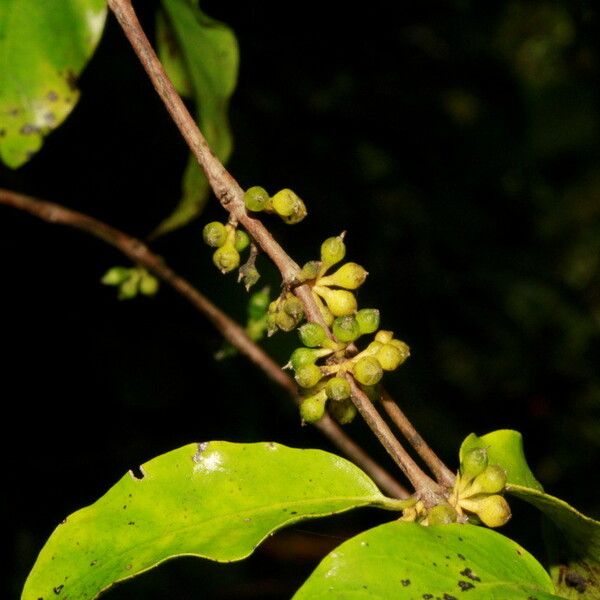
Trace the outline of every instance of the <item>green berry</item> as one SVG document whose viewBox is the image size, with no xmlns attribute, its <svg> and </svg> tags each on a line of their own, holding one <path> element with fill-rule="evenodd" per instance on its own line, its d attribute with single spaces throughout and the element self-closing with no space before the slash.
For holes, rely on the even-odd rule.
<svg viewBox="0 0 600 600">
<path fill-rule="evenodd" d="M 331 237 L 325 240 L 321 246 L 321 259 L 323 263 L 327 268 L 341 261 L 345 257 L 346 249 L 342 236 L 338 236 L 336 237 Z"/>
<path fill-rule="evenodd" d="M 332 351 L 328 349 L 317 349 L 298 347 L 292 354 L 290 358 L 289 365 L 296 371 L 307 365 L 313 364 L 320 358 L 328 355 L 332 353 Z"/>
<path fill-rule="evenodd" d="M 133 276 L 124 281 L 120 286 L 118 298 L 121 300 L 125 300 L 134 298 L 138 292 L 139 281 L 139 277 Z"/>
<path fill-rule="evenodd" d="M 241 252 L 249 246 L 250 242 L 250 237 L 245 231 L 237 229 L 235 232 L 235 237 L 234 246 L 237 251 Z"/>
<path fill-rule="evenodd" d="M 453 523 L 457 522 L 457 511 L 450 504 L 441 504 L 435 506 L 428 511 L 428 521 L 429 525 L 441 525 Z"/>
<path fill-rule="evenodd" d="M 225 244 L 216 250 L 213 256 L 213 262 L 222 273 L 227 273 L 237 268 L 240 263 L 240 255 L 232 244 Z"/>
<path fill-rule="evenodd" d="M 361 355 L 370 356 L 376 356 L 377 352 L 385 345 L 380 342 L 376 341 L 372 341 L 367 347 L 361 354 Z"/>
<path fill-rule="evenodd" d="M 366 270 L 361 266 L 353 262 L 349 262 L 340 267 L 336 272 L 319 280 L 319 285 L 336 286 L 351 290 L 355 290 L 363 284 L 368 274 Z"/>
<path fill-rule="evenodd" d="M 330 403 L 328 406 L 328 411 L 330 414 L 339 424 L 344 425 L 353 421 L 357 414 L 357 409 L 350 399 L 340 402 Z"/>
<path fill-rule="evenodd" d="M 300 407 L 300 414 L 303 421 L 307 423 L 313 423 L 322 418 L 325 412 L 325 408 L 326 400 L 321 393 L 302 400 Z"/>
<path fill-rule="evenodd" d="M 488 465 L 474 480 L 469 491 L 469 495 L 482 493 L 491 494 L 495 494 L 503 490 L 506 484 L 507 478 L 506 471 L 498 465 Z"/>
<path fill-rule="evenodd" d="M 247 311 L 248 317 L 255 320 L 263 317 L 266 313 L 270 304 L 269 293 L 269 288 L 266 287 L 252 294 L 249 299 Z"/>
<path fill-rule="evenodd" d="M 394 346 L 400 351 L 403 356 L 402 363 L 410 356 L 410 349 L 408 345 L 404 342 L 396 339 L 392 339 L 389 343 Z"/>
<path fill-rule="evenodd" d="M 393 331 L 379 330 L 375 336 L 375 340 L 382 343 L 382 344 L 386 344 L 391 343 L 391 342 L 393 338 Z"/>
<path fill-rule="evenodd" d="M 283 309 L 284 311 L 298 322 L 301 320 L 304 315 L 304 308 L 302 303 L 296 296 L 290 295 L 283 303 Z"/>
<path fill-rule="evenodd" d="M 112 286 L 116 286 L 121 284 L 130 277 L 131 269 L 127 267 L 120 266 L 116 266 L 109 269 L 104 275 L 101 280 L 101 284 Z"/>
<path fill-rule="evenodd" d="M 346 290 L 333 290 L 326 287 L 316 286 L 312 289 L 323 298 L 334 317 L 345 316 L 355 313 L 357 308 L 357 302 L 353 293 Z"/>
<path fill-rule="evenodd" d="M 337 340 L 343 343 L 349 343 L 355 341 L 360 335 L 360 328 L 354 316 L 350 315 L 348 316 L 338 317 L 334 320 L 332 328 L 333 333 Z"/>
<path fill-rule="evenodd" d="M 366 308 L 358 311 L 355 316 L 360 329 L 361 335 L 373 333 L 378 329 L 380 320 L 380 311 L 377 309 L 370 309 Z"/>
<path fill-rule="evenodd" d="M 382 368 L 387 371 L 392 371 L 398 368 L 405 360 L 405 356 L 392 344 L 383 344 L 375 356 L 381 365 Z"/>
<path fill-rule="evenodd" d="M 244 197 L 244 202 L 247 209 L 254 212 L 259 212 L 267 209 L 270 203 L 270 199 L 269 195 L 265 189 L 259 186 L 254 186 L 245 191 Z"/>
<path fill-rule="evenodd" d="M 215 221 L 216 222 L 211 222 L 204 226 L 203 231 L 203 238 L 205 243 L 211 247 L 220 248 L 226 243 L 228 234 L 226 227 L 222 223 Z"/>
<path fill-rule="evenodd" d="M 475 513 L 484 524 L 491 528 L 499 527 L 507 523 L 511 516 L 511 511 L 506 499 L 499 495 L 492 495 L 481 498 L 476 501 L 461 501 L 461 505 L 468 510 Z"/>
<path fill-rule="evenodd" d="M 148 273 L 144 273 L 141 278 L 139 284 L 139 290 L 142 294 L 147 296 L 151 296 L 155 295 L 158 291 L 159 287 L 159 280 L 152 275 Z"/>
<path fill-rule="evenodd" d="M 305 346 L 312 348 L 320 346 L 327 337 L 325 329 L 319 324 L 310 322 L 301 326 L 298 331 L 300 339 Z"/>
<path fill-rule="evenodd" d="M 300 210 L 303 203 L 296 193 L 291 190 L 286 188 L 279 191 L 271 198 L 274 211 L 282 217 L 291 217 L 297 213 Z"/>
<path fill-rule="evenodd" d="M 471 481 L 485 470 L 488 465 L 488 452 L 486 448 L 475 448 L 465 453 L 460 465 L 460 471 L 461 479 L 467 482 Z"/>
<path fill-rule="evenodd" d="M 328 398 L 336 402 L 348 399 L 351 394 L 351 390 L 349 382 L 345 378 L 339 377 L 332 377 L 327 382 L 325 389 Z"/>
<path fill-rule="evenodd" d="M 297 384 L 304 388 L 310 388 L 314 386 L 322 379 L 323 375 L 319 367 L 314 364 L 310 364 L 303 366 L 295 371 L 295 377 Z"/>
<path fill-rule="evenodd" d="M 367 356 L 359 359 L 353 367 L 353 373 L 355 377 L 361 384 L 370 386 L 378 383 L 381 379 L 383 375 L 383 371 L 381 366 L 377 359 L 373 357 Z"/>
<path fill-rule="evenodd" d="M 310 261 L 304 264 L 298 276 L 299 281 L 303 282 L 316 279 L 320 271 L 321 265 L 320 261 Z"/>
</svg>

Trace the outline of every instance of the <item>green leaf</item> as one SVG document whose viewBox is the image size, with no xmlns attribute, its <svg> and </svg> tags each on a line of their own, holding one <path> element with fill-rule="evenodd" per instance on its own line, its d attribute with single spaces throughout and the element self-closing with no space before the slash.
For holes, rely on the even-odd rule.
<svg viewBox="0 0 600 600">
<path fill-rule="evenodd" d="M 1 0 L 0 5 L 0 157 L 9 167 L 16 168 L 28 161 L 41 147 L 44 137 L 63 122 L 78 101 L 79 93 L 75 85 L 78 76 L 92 55 L 102 33 L 107 13 L 106 0 L 63 0 L 59 2 L 34 0 Z"/>
<path fill-rule="evenodd" d="M 42 550 L 25 585 L 22 600 L 52 599 L 60 592 L 63 599 L 80 600 L 94 598 L 115 583 L 130 578 L 174 557 L 189 555 L 225 562 L 243 559 L 270 533 L 286 525 L 304 519 L 324 516 L 369 504 L 397 510 L 401 501 L 386 498 L 360 469 L 340 457 L 318 450 L 297 450 L 273 443 L 239 444 L 224 442 L 211 442 L 203 444 L 192 444 L 157 457 L 140 467 L 142 479 L 130 472 L 95 503 L 72 514 L 55 530 Z"/>
<path fill-rule="evenodd" d="M 551 572 L 557 591 L 567 598 L 577 598 L 584 600 L 600 598 L 600 523 L 582 514 L 562 500 L 537 490 L 517 485 L 509 485 L 506 490 L 511 494 L 535 506 L 551 520 L 558 530 L 558 534 L 552 541 Z"/>
<path fill-rule="evenodd" d="M 506 470 L 508 483 L 540 490 L 544 489 L 533 474 L 527 463 L 524 453 L 522 436 L 518 431 L 510 430 L 498 430 L 480 437 L 472 433 L 463 441 L 459 453 L 461 462 L 465 453 L 473 449 L 484 447 L 488 449 L 489 464 L 497 464 Z"/>
<path fill-rule="evenodd" d="M 180 46 L 172 27 L 161 9 L 156 12 L 156 34 L 157 52 L 159 59 L 172 83 L 179 94 L 185 97 L 191 97 L 193 92 L 189 71 L 182 55 Z"/>
<path fill-rule="evenodd" d="M 239 55 L 236 37 L 230 28 L 204 14 L 198 6 L 197 0 L 161 0 L 174 36 L 170 38 L 171 55 L 179 58 L 168 61 L 170 75 L 175 74 L 176 83 L 182 90 L 185 86 L 180 75 L 185 72 L 191 86 L 192 97 L 196 105 L 198 123 L 212 150 L 224 164 L 232 152 L 232 137 L 227 114 L 229 101 L 237 82 Z M 189 158 L 182 182 L 182 197 L 174 212 L 158 226 L 153 235 L 161 235 L 184 225 L 200 214 L 206 203 L 209 191 L 209 185 L 202 171 L 193 157 Z M 175 67 L 174 62 L 182 65 Z"/>
<path fill-rule="evenodd" d="M 293 600 L 316 599 L 356 598 L 456 600 L 463 597 L 473 600 L 526 600 L 530 598 L 545 600 L 556 598 L 550 578 L 535 558 L 513 541 L 492 530 L 468 525 L 443 525 L 426 527 L 413 523 L 397 521 L 376 527 L 345 542 L 324 558 L 316 569 L 296 594 Z"/>
</svg>

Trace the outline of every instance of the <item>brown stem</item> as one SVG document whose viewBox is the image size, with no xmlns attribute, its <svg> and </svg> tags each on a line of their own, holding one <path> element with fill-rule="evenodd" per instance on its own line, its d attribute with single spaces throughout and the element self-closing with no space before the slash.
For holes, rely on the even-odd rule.
<svg viewBox="0 0 600 600">
<path fill-rule="evenodd" d="M 410 421 L 398 405 L 392 398 L 386 390 L 382 391 L 381 403 L 384 409 L 392 421 L 415 450 L 428 466 L 438 482 L 443 486 L 448 488 L 452 488 L 455 480 L 455 476 L 439 458 L 418 432 Z"/>
<path fill-rule="evenodd" d="M 141 241 L 92 217 L 56 204 L 34 198 L 8 190 L 0 189 L 0 203 L 25 211 L 32 215 L 50 223 L 63 225 L 84 231 L 102 240 L 119 250 L 132 261 L 143 266 L 172 287 L 210 320 L 228 342 L 245 355 L 277 384 L 287 391 L 297 404 L 300 400 L 295 382 L 287 376 L 269 355 L 249 338 L 244 329 L 216 306 L 186 280 L 178 275 L 171 269 Z M 383 491 L 395 497 L 406 498 L 410 493 L 402 486 L 353 441 L 343 431 L 332 419 L 324 418 L 315 425 L 325 436 L 347 456 L 369 474 Z"/>
<path fill-rule="evenodd" d="M 212 188 L 220 202 L 233 218 L 243 225 L 256 242 L 277 267 L 282 275 L 284 285 L 293 286 L 299 270 L 297 263 L 291 259 L 260 221 L 249 216 L 245 208 L 242 188 L 211 150 L 206 140 L 169 79 L 145 34 L 138 20 L 130 0 L 108 0 L 108 4 L 118 21 L 150 79 L 154 87 L 198 162 L 203 169 Z M 308 285 L 298 285 L 293 290 L 297 297 L 302 300 L 308 320 L 325 325 L 321 314 Z M 388 451 L 395 452 L 401 445 L 388 427 L 385 431 L 374 431 L 381 441 L 381 436 L 390 437 L 385 444 Z M 373 428 L 372 420 L 366 422 Z M 428 482 L 435 483 L 427 477 Z"/>
<path fill-rule="evenodd" d="M 381 443 L 409 480 L 414 487 L 417 494 L 428 507 L 439 503 L 443 498 L 443 489 L 428 476 L 421 469 L 394 436 L 390 429 L 364 391 L 359 387 L 351 374 L 347 372 L 346 377 L 350 384 L 352 393 L 352 399 L 356 407 Z"/>
</svg>

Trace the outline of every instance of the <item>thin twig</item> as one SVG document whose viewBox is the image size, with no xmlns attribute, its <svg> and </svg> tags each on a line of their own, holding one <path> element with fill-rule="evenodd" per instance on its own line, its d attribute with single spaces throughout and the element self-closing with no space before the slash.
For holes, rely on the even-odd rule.
<svg viewBox="0 0 600 600">
<path fill-rule="evenodd" d="M 212 188 L 221 204 L 248 232 L 279 269 L 285 285 L 291 286 L 295 283 L 299 268 L 296 262 L 291 259 L 260 221 L 249 216 L 245 208 L 242 188 L 211 150 L 206 140 L 172 84 L 140 25 L 130 0 L 108 0 L 108 5 L 114 14 L 147 73 L 154 87 L 198 162 L 203 169 Z M 437 493 L 437 484 L 423 473 L 417 463 L 408 463 L 396 455 L 395 459 L 418 493 Z M 308 320 L 317 322 L 325 326 L 321 313 L 312 296 L 310 289 L 307 285 L 299 285 L 294 288 L 294 293 L 302 300 Z M 392 454 L 402 447 L 389 428 L 374 428 L 372 420 L 367 422 L 384 447 Z"/>
<path fill-rule="evenodd" d="M 415 450 L 428 466 L 438 482 L 442 485 L 448 488 L 452 488 L 455 481 L 455 476 L 435 453 L 418 432 L 398 405 L 392 398 L 386 390 L 382 390 L 381 404 L 392 421 Z"/>
<path fill-rule="evenodd" d="M 63 225 L 84 231 L 104 241 L 117 249 L 135 263 L 142 265 L 172 287 L 210 320 L 227 341 L 234 346 L 288 393 L 296 403 L 300 401 L 296 384 L 265 351 L 250 339 L 243 328 L 222 311 L 186 280 L 177 274 L 171 269 L 141 241 L 92 217 L 56 204 L 34 198 L 8 190 L 0 189 L 0 203 L 25 211 L 32 215 L 50 223 Z M 402 486 L 361 448 L 330 418 L 325 418 L 316 423 L 316 427 L 336 446 L 347 456 L 369 474 L 383 491 L 395 497 L 406 498 L 410 493 Z"/>
</svg>

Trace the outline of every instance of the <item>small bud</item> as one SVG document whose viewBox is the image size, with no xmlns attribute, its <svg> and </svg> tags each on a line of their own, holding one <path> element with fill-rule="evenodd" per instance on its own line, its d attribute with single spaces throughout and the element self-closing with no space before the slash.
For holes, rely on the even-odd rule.
<svg viewBox="0 0 600 600">
<path fill-rule="evenodd" d="M 428 521 L 429 525 L 441 525 L 453 523 L 457 522 L 457 511 L 450 504 L 439 504 L 430 509 L 428 513 Z"/>
<path fill-rule="evenodd" d="M 328 398 L 336 402 L 348 399 L 351 394 L 351 390 L 349 382 L 345 379 L 341 377 L 332 377 L 327 382 L 325 389 Z"/>
<path fill-rule="evenodd" d="M 127 267 L 120 266 L 116 266 L 109 269 L 104 275 L 101 280 L 101 284 L 112 286 L 116 286 L 121 284 L 130 277 L 131 269 Z"/>
<path fill-rule="evenodd" d="M 275 322 L 279 329 L 286 332 L 292 331 L 296 327 L 297 323 L 296 319 L 283 311 L 278 311 L 276 314 Z"/>
<path fill-rule="evenodd" d="M 338 236 L 336 237 L 330 237 L 324 241 L 321 247 L 321 259 L 323 263 L 327 268 L 341 261 L 345 257 L 346 249 L 342 236 Z"/>
<path fill-rule="evenodd" d="M 159 283 L 158 279 L 149 273 L 143 273 L 139 283 L 139 290 L 143 295 L 148 296 L 153 296 L 158 292 L 159 288 Z"/>
<path fill-rule="evenodd" d="M 204 226 L 203 231 L 203 239 L 206 244 L 212 247 L 218 248 L 223 246 L 227 240 L 228 233 L 226 227 L 222 223 L 215 221 L 216 222 L 211 222 Z"/>
<path fill-rule="evenodd" d="M 350 399 L 343 401 L 328 404 L 328 411 L 330 414 L 339 424 L 344 425 L 353 421 L 357 414 L 357 409 Z"/>
<path fill-rule="evenodd" d="M 488 453 L 486 448 L 476 448 L 467 452 L 463 458 L 460 467 L 461 479 L 467 482 L 472 481 L 477 476 L 483 472 L 488 465 Z"/>
<path fill-rule="evenodd" d="M 383 375 L 382 367 L 376 358 L 367 356 L 359 359 L 353 367 L 353 373 L 355 377 L 361 384 L 370 386 L 378 383 L 381 379 Z"/>
<path fill-rule="evenodd" d="M 319 273 L 321 266 L 321 261 L 310 261 L 304 264 L 298 276 L 299 281 L 303 282 L 316 279 Z"/>
<path fill-rule="evenodd" d="M 312 348 L 320 346 L 326 338 L 326 331 L 319 323 L 307 323 L 301 326 L 298 331 L 300 339 L 305 346 Z"/>
<path fill-rule="evenodd" d="M 270 303 L 269 294 L 269 288 L 267 287 L 252 294 L 249 299 L 247 312 L 249 318 L 256 320 L 264 316 L 268 309 Z"/>
<path fill-rule="evenodd" d="M 398 368 L 403 363 L 406 358 L 406 356 L 401 353 L 399 349 L 391 344 L 383 344 L 375 356 L 381 365 L 382 368 L 387 371 L 392 371 Z"/>
<path fill-rule="evenodd" d="M 235 237 L 234 246 L 237 251 L 241 252 L 249 246 L 250 242 L 250 238 L 246 232 L 242 230 L 238 229 L 235 232 Z"/>
<path fill-rule="evenodd" d="M 265 210 L 270 205 L 270 199 L 269 195 L 265 189 L 259 186 L 254 186 L 245 191 L 244 197 L 244 202 L 247 209 L 254 212 L 259 212 Z"/>
<path fill-rule="evenodd" d="M 402 363 L 410 356 L 410 349 L 408 345 L 404 342 L 396 339 L 392 339 L 389 343 L 397 348 L 403 356 Z"/>
<path fill-rule="evenodd" d="M 336 286 L 351 290 L 354 290 L 360 287 L 364 282 L 368 274 L 364 268 L 356 263 L 352 262 L 348 262 L 342 266 L 334 273 L 319 280 L 319 285 Z"/>
<path fill-rule="evenodd" d="M 303 366 L 295 371 L 295 379 L 298 384 L 299 385 L 304 388 L 310 388 L 314 386 L 322 379 L 323 375 L 319 367 L 314 364 L 309 364 L 304 366 Z"/>
<path fill-rule="evenodd" d="M 393 338 L 393 332 L 391 331 L 381 330 L 377 332 L 375 336 L 375 340 L 382 343 L 383 344 L 387 344 L 391 342 Z"/>
<path fill-rule="evenodd" d="M 349 343 L 355 341 L 360 335 L 360 329 L 356 320 L 351 314 L 350 316 L 338 317 L 334 320 L 332 328 L 333 333 L 337 340 L 343 343 Z"/>
<path fill-rule="evenodd" d="M 236 249 L 231 244 L 225 244 L 217 249 L 213 255 L 213 262 L 223 274 L 227 273 L 237 268 L 240 263 L 240 256 Z"/>
<path fill-rule="evenodd" d="M 292 317 L 297 323 L 303 318 L 304 314 L 304 308 L 302 303 L 296 296 L 290 295 L 283 303 L 283 309 L 285 313 Z"/>
<path fill-rule="evenodd" d="M 477 475 L 470 487 L 466 492 L 470 495 L 485 493 L 486 494 L 496 494 L 502 491 L 506 484 L 507 478 L 506 471 L 498 465 L 489 465 L 478 475 Z"/>
<path fill-rule="evenodd" d="M 355 313 L 357 308 L 357 302 L 353 293 L 346 290 L 331 289 L 326 287 L 314 286 L 313 291 L 323 298 L 334 317 L 345 316 Z"/>
<path fill-rule="evenodd" d="M 279 191 L 271 198 L 274 211 L 282 217 L 290 217 L 296 214 L 300 210 L 303 203 L 296 193 L 291 190 L 286 188 Z"/>
<path fill-rule="evenodd" d="M 459 503 L 467 510 L 475 513 L 486 526 L 494 528 L 506 524 L 511 517 L 511 513 L 510 508 L 505 498 L 499 495 L 490 495 L 477 500 L 465 501 Z"/>
<path fill-rule="evenodd" d="M 307 423 L 314 423 L 323 417 L 325 410 L 326 399 L 323 394 L 317 394 L 303 400 L 300 406 L 300 414 L 303 421 Z"/>
<path fill-rule="evenodd" d="M 307 365 L 313 364 L 320 358 L 328 355 L 332 353 L 332 351 L 328 349 L 316 349 L 300 347 L 293 352 L 290 358 L 289 365 L 296 371 Z"/>
<path fill-rule="evenodd" d="M 362 309 L 357 312 L 355 316 L 359 326 L 362 335 L 372 333 L 378 330 L 380 319 L 380 311 L 377 309 L 370 309 Z"/>
<path fill-rule="evenodd" d="M 370 356 L 376 356 L 377 352 L 385 345 L 380 342 L 376 341 L 372 341 L 367 347 L 361 354 L 361 355 Z"/>
</svg>

